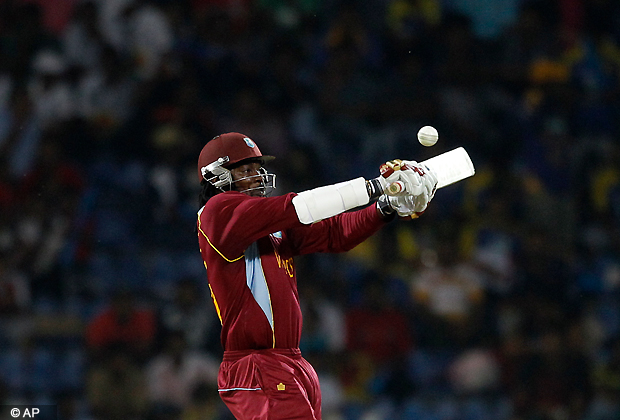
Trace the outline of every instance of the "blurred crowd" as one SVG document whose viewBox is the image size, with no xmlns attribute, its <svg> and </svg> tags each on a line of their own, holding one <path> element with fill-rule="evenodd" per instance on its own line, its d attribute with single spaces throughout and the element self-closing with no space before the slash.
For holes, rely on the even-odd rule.
<svg viewBox="0 0 620 420">
<path fill-rule="evenodd" d="M 620 2 L 608 0 L 2 0 L 0 6 L 0 402 L 57 404 L 60 420 L 183 420 L 232 418 L 217 396 L 216 378 L 221 354 L 218 320 L 210 298 L 195 231 L 198 185 L 195 166 L 201 146 L 219 132 L 238 131 L 252 137 L 265 153 L 278 156 L 269 169 L 278 175 L 278 195 L 362 176 L 376 177 L 380 163 L 395 158 L 422 160 L 462 145 L 469 151 L 478 173 L 471 179 L 440 190 L 420 220 L 393 223 L 348 254 L 304 256 L 295 260 L 305 321 L 301 349 L 322 379 L 324 419 L 511 420 L 620 420 Z M 435 125 L 441 137 L 435 147 L 423 148 L 414 137 L 422 125 Z"/>
</svg>

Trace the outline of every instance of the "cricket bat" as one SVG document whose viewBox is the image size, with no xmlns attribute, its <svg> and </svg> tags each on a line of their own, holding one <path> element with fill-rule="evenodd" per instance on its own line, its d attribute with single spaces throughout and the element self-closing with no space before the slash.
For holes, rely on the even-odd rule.
<svg viewBox="0 0 620 420">
<path fill-rule="evenodd" d="M 432 171 L 436 176 L 438 180 L 437 189 L 442 188 L 472 176 L 475 174 L 475 168 L 466 150 L 462 146 L 441 154 L 420 163 Z M 385 192 L 389 195 L 394 195 L 399 193 L 404 190 L 404 184 L 400 181 L 396 181 L 386 187 Z"/>
</svg>

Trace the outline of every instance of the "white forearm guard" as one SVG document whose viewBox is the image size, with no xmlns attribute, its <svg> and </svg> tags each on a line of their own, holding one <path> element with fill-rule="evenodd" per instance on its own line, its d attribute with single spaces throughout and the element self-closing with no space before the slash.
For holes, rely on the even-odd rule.
<svg viewBox="0 0 620 420">
<path fill-rule="evenodd" d="M 365 179 L 361 177 L 353 180 L 331 185 L 321 187 L 306 191 L 300 193 L 292 199 L 298 218 L 302 224 L 310 224 L 336 215 L 356 207 L 370 203 Z"/>
</svg>

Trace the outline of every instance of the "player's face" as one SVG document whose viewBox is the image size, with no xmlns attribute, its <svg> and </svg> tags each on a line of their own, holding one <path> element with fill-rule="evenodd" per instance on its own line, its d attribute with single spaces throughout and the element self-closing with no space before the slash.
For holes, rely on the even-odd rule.
<svg viewBox="0 0 620 420">
<path fill-rule="evenodd" d="M 259 170 L 261 167 L 260 163 L 256 162 L 239 165 L 238 167 L 231 169 L 231 172 L 234 183 L 235 189 L 251 196 L 264 196 L 264 189 L 258 188 L 263 184 L 263 180 L 260 175 Z"/>
</svg>

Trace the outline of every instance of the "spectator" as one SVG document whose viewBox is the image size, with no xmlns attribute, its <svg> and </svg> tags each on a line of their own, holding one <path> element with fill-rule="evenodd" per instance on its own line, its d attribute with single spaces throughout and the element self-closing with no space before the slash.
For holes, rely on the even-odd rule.
<svg viewBox="0 0 620 420">
<path fill-rule="evenodd" d="M 51 50 L 44 50 L 37 53 L 33 60 L 32 66 L 34 75 L 29 84 L 29 94 L 33 102 L 36 115 L 40 124 L 44 128 L 61 121 L 65 121 L 76 115 L 77 108 L 72 100 L 71 91 L 66 77 L 67 73 L 67 65 L 63 56 L 58 52 Z"/>
<path fill-rule="evenodd" d="M 219 344 L 212 344 L 218 342 L 219 324 L 215 310 L 211 307 L 211 303 L 205 299 L 194 279 L 186 278 L 177 283 L 174 295 L 174 299 L 165 305 L 158 316 L 161 327 L 161 334 L 164 338 L 171 333 L 182 332 L 187 348 L 192 351 L 208 351 L 219 353 Z"/>
<path fill-rule="evenodd" d="M 0 361 L 0 371 L 2 378 L 6 383 L 14 397 L 20 395 L 30 398 L 50 392 L 56 384 L 58 372 L 55 371 L 55 367 L 53 353 L 50 349 L 41 347 L 37 342 L 37 337 L 31 333 L 26 333 L 21 339 L 17 346 L 8 350 Z"/>
<path fill-rule="evenodd" d="M 457 357 L 451 365 L 448 373 L 451 385 L 457 394 L 466 395 L 483 395 L 497 390 L 499 386 L 500 370 L 496 356 L 491 350 L 483 348 L 472 349 L 467 350 Z"/>
<path fill-rule="evenodd" d="M 217 396 L 216 391 L 213 386 L 203 382 L 196 385 L 192 391 L 191 400 L 187 407 L 182 411 L 181 420 L 215 420 L 221 418 L 220 413 L 222 410 L 223 404 Z"/>
<path fill-rule="evenodd" d="M 101 65 L 100 61 L 100 55 L 104 40 L 99 28 L 97 4 L 93 0 L 89 0 L 77 4 L 74 10 L 73 15 L 66 30 L 64 31 L 63 42 L 63 51 L 67 61 L 70 66 L 76 66 L 85 70 L 90 70 Z"/>
<path fill-rule="evenodd" d="M 188 348 L 183 331 L 168 333 L 165 347 L 163 352 L 151 360 L 146 369 L 149 397 L 151 402 L 160 405 L 174 406 L 181 410 L 188 408 L 192 399 L 192 394 L 197 387 L 204 383 L 211 387 L 216 387 L 219 368 L 219 360 L 200 352 L 194 351 Z"/>
<path fill-rule="evenodd" d="M 124 348 L 127 355 L 135 357 L 141 360 L 150 355 L 156 332 L 156 315 L 151 309 L 141 308 L 135 302 L 133 294 L 125 289 L 116 292 L 112 298 L 111 304 L 102 311 L 88 324 L 86 332 L 86 342 L 89 349 L 96 356 L 106 352 L 107 348 L 112 346 Z"/>
<path fill-rule="evenodd" d="M 103 63 L 86 74 L 81 81 L 79 88 L 80 116 L 86 119 L 96 129 L 95 135 L 101 140 L 109 139 L 130 115 L 136 86 L 130 78 L 130 72 L 131 68 L 123 56 L 108 45 L 104 45 L 101 49 L 99 60 Z"/>
<path fill-rule="evenodd" d="M 620 339 L 616 338 L 609 343 L 610 353 L 606 360 L 593 370 L 592 379 L 595 393 L 592 404 L 585 417 L 588 420 L 604 420 L 616 418 L 620 415 L 620 383 L 618 380 L 620 377 Z"/>
<path fill-rule="evenodd" d="M 150 80 L 159 72 L 164 56 L 171 51 L 173 40 L 173 32 L 166 15 L 156 4 L 154 0 L 132 0 L 123 11 L 128 37 L 126 41 L 129 53 L 134 59 L 134 65 L 138 77 L 143 80 Z"/>
<path fill-rule="evenodd" d="M 24 273 L 11 266 L 11 261 L 6 257 L 0 259 L 0 314 L 5 316 L 22 314 L 26 313 L 30 305 L 31 293 L 28 280 Z"/>
<path fill-rule="evenodd" d="M 416 274 L 411 285 L 414 301 L 421 316 L 420 320 L 429 330 L 424 335 L 425 344 L 434 344 L 446 347 L 471 343 L 481 329 L 481 324 L 485 294 L 481 280 L 481 275 L 470 261 L 458 256 L 458 251 L 455 247 L 454 241 L 447 241 L 441 243 L 436 262 L 431 263 Z"/>
<path fill-rule="evenodd" d="M 43 49 L 54 48 L 56 43 L 55 37 L 46 29 L 43 23 L 43 12 L 41 6 L 33 2 L 8 2 L 0 13 L 1 17 L 3 45 L 0 49 L 8 59 L 7 64 L 10 74 L 14 77 L 14 81 L 19 85 L 25 84 L 30 74 L 30 68 L 33 58 L 37 52 Z"/>
<path fill-rule="evenodd" d="M 6 160 L 6 166 L 7 176 L 14 178 L 20 177 L 32 170 L 36 158 L 37 152 L 41 139 L 41 134 L 40 125 L 34 109 L 34 105 L 28 94 L 27 90 L 23 88 L 17 88 L 12 91 L 8 107 L 0 110 L 1 117 L 4 122 L 3 130 L 0 134 L 0 151 Z"/>
<path fill-rule="evenodd" d="M 395 358 L 405 357 L 413 347 L 413 339 L 410 324 L 406 315 L 391 303 L 384 286 L 375 280 L 369 280 L 365 287 L 364 293 L 360 304 L 349 309 L 346 314 L 346 324 L 347 350 L 361 353 L 370 359 L 376 366 L 380 366 Z"/>
<path fill-rule="evenodd" d="M 313 284 L 308 284 L 303 286 L 300 295 L 303 296 L 301 303 L 302 312 L 304 315 L 304 327 L 300 347 L 304 353 L 310 355 L 314 354 L 319 355 L 323 355 L 326 353 L 337 354 L 345 349 L 346 341 L 346 337 L 345 314 L 341 307 L 325 297 L 318 286 Z"/>
<path fill-rule="evenodd" d="M 147 390 L 144 376 L 142 371 L 133 361 L 133 355 L 127 351 L 125 346 L 114 345 L 107 347 L 102 363 L 94 367 L 88 375 L 86 386 L 87 401 L 95 420 L 109 420 L 142 419 L 147 409 Z"/>
</svg>

